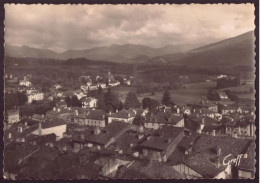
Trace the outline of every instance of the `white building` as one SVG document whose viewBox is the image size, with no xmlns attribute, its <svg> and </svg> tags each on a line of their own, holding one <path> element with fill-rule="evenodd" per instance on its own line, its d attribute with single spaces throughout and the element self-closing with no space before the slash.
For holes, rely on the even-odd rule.
<svg viewBox="0 0 260 183">
<path fill-rule="evenodd" d="M 56 135 L 57 139 L 58 140 L 62 138 L 63 138 L 63 134 L 65 133 L 67 129 L 67 125 L 63 120 L 55 119 L 54 121 L 40 122 L 39 125 L 38 129 L 32 132 L 32 134 L 42 136 L 42 135 L 46 135 L 54 133 Z"/>
<path fill-rule="evenodd" d="M 82 104 L 82 108 L 96 108 L 97 104 L 97 99 L 90 97 L 86 97 L 88 98 L 84 98 L 81 100 Z"/>
<path fill-rule="evenodd" d="M 31 82 L 27 80 L 20 80 L 19 83 L 20 86 L 26 86 L 27 87 L 31 86 Z"/>
<path fill-rule="evenodd" d="M 27 94 L 28 99 L 28 103 L 32 103 L 33 100 L 37 101 L 45 99 L 44 98 L 44 93 L 42 92 L 34 92 L 30 94 Z"/>
</svg>

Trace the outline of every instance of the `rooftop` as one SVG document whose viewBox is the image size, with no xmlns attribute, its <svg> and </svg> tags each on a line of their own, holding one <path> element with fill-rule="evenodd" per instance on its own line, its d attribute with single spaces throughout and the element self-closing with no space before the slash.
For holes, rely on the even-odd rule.
<svg viewBox="0 0 260 183">
<path fill-rule="evenodd" d="M 93 130 L 90 128 L 84 132 L 81 133 L 84 135 L 84 139 L 81 139 L 81 135 L 79 134 L 74 135 L 74 137 L 73 139 L 77 141 L 85 141 L 101 145 L 105 145 L 111 138 L 115 136 L 119 133 L 125 130 L 126 131 L 130 126 L 130 124 L 122 122 L 114 121 L 106 126 L 105 128 L 101 129 L 100 128 L 100 133 L 96 135 L 94 134 L 94 130 Z"/>
<path fill-rule="evenodd" d="M 127 119 L 130 118 L 135 117 L 137 112 L 133 109 L 127 109 L 129 110 L 124 109 L 120 111 L 115 113 L 109 114 L 108 117 L 121 118 Z"/>
<path fill-rule="evenodd" d="M 56 119 L 54 120 L 50 120 L 45 122 L 41 122 L 43 123 L 41 124 L 43 129 L 50 128 L 58 126 L 65 125 L 66 124 L 64 120 L 60 119 Z"/>
<path fill-rule="evenodd" d="M 184 132 L 184 128 L 175 127 L 169 126 L 162 126 L 161 128 L 157 130 L 151 135 L 150 140 L 148 139 L 142 143 L 141 142 L 141 146 L 147 148 L 162 151 L 166 150 L 166 149 L 168 146 L 179 134 Z"/>
</svg>

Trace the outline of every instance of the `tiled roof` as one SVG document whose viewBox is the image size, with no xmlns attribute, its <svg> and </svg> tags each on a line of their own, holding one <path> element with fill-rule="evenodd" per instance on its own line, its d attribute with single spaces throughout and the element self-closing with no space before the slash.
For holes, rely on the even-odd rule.
<svg viewBox="0 0 260 183">
<path fill-rule="evenodd" d="M 249 146 L 245 147 L 245 148 L 242 153 L 245 154 L 247 154 L 247 158 L 241 158 L 241 159 L 240 163 L 238 167 L 239 169 L 243 169 L 247 170 L 256 171 L 256 157 L 257 159 L 256 154 L 256 145 L 254 141 L 252 140 L 253 141 L 249 142 Z"/>
<path fill-rule="evenodd" d="M 116 113 L 109 114 L 108 117 L 121 118 L 122 118 L 126 119 L 131 118 L 136 116 L 136 111 L 134 109 L 130 109 L 126 110 L 124 109 Z"/>
<path fill-rule="evenodd" d="M 204 117 L 198 116 L 199 117 L 191 115 L 185 122 L 185 127 L 193 131 L 197 131 L 200 127 L 201 122 L 202 124 L 202 120 L 203 118 L 205 122 L 204 125 L 203 131 L 205 131 L 209 132 L 215 129 L 217 129 L 221 127 L 221 123 L 218 121 L 214 119 L 207 116 Z"/>
<path fill-rule="evenodd" d="M 76 118 L 87 119 L 100 120 L 104 120 L 105 118 L 105 112 L 101 110 L 90 110 L 86 111 L 78 115 Z"/>
<path fill-rule="evenodd" d="M 94 100 L 96 100 L 94 99 L 96 98 L 86 97 L 80 100 L 83 102 L 84 102 L 88 103 Z"/>
<path fill-rule="evenodd" d="M 148 121 L 153 123 L 170 124 L 175 125 L 184 118 L 180 116 L 175 115 L 170 112 L 164 112 L 161 111 L 151 114 L 148 115 L 147 118 Z"/>
<path fill-rule="evenodd" d="M 21 179 L 29 179 L 38 178 L 36 177 L 35 177 L 41 169 L 51 163 L 57 157 L 59 153 L 57 149 L 55 148 L 51 148 L 47 146 L 40 146 L 38 150 L 25 160 L 19 165 L 19 169 L 18 178 Z"/>
<path fill-rule="evenodd" d="M 150 138 L 150 140 L 144 141 L 145 142 L 141 143 L 141 146 L 146 148 L 159 150 L 160 151 L 164 151 L 168 147 L 169 143 L 171 143 L 179 134 L 184 132 L 184 128 L 175 127 L 169 126 L 163 126 L 163 127 L 155 131 L 154 132 Z"/>
<path fill-rule="evenodd" d="M 59 119 L 55 119 L 51 121 L 42 122 L 42 127 L 43 129 L 50 128 L 58 126 L 65 125 L 66 124 L 64 120 Z"/>
<path fill-rule="evenodd" d="M 130 166 L 131 167 L 124 168 L 126 167 L 122 167 L 120 171 L 117 176 L 117 178 L 122 179 L 168 179 L 178 179 L 185 178 L 183 175 L 170 167 L 162 163 L 156 162 L 149 162 L 144 164 L 139 162 L 141 161 L 139 159 L 138 161 L 134 161 Z"/>
<path fill-rule="evenodd" d="M 226 169 L 226 168 L 222 163 L 222 161 L 220 161 L 220 166 L 219 166 L 214 162 L 212 161 L 214 157 L 212 155 L 205 152 L 197 152 L 199 153 L 194 153 L 186 158 L 185 157 L 184 164 L 191 168 L 198 173 L 204 177 L 202 178 L 213 178 Z"/>
<path fill-rule="evenodd" d="M 17 173 L 18 169 L 18 160 L 25 157 L 34 151 L 37 147 L 35 147 L 29 144 L 25 144 L 21 145 L 15 142 L 14 142 L 10 144 L 6 146 L 5 145 L 4 154 L 4 171 L 7 171 L 11 173 Z"/>
<path fill-rule="evenodd" d="M 75 134 L 74 138 L 72 139 L 79 141 L 89 142 L 98 144 L 103 145 L 104 145 L 113 137 L 119 133 L 125 130 L 125 132 L 128 128 L 129 130 L 130 124 L 122 122 L 114 121 L 106 126 L 105 128 L 101 129 L 100 128 L 100 133 L 96 135 L 94 134 L 93 130 L 89 129 L 84 132 L 81 133 L 84 134 L 84 139 L 80 139 L 80 134 Z"/>
<path fill-rule="evenodd" d="M 33 114 L 32 118 L 34 119 L 41 120 L 45 118 L 41 115 L 39 114 Z"/>
<path fill-rule="evenodd" d="M 106 148 L 109 150 L 121 150 L 124 152 L 122 153 L 131 154 L 133 153 L 133 149 L 137 146 L 139 141 L 137 133 L 135 134 L 129 131 L 127 132 L 126 132 L 121 136 L 113 143 Z"/>
<path fill-rule="evenodd" d="M 199 173 L 205 177 L 211 178 L 215 176 L 226 168 L 226 166 L 223 166 L 222 162 L 224 157 L 230 154 L 232 155 L 231 158 L 236 158 L 238 154 L 239 156 L 248 144 L 249 140 L 243 139 L 238 139 L 225 136 L 216 136 L 204 135 L 204 134 L 199 137 L 196 142 L 194 142 L 193 148 L 193 152 L 185 158 L 184 163 L 190 167 L 194 170 Z M 219 158 L 220 164 L 219 168 L 213 160 L 217 156 L 216 153 L 217 149 L 215 148 L 220 148 L 221 152 Z"/>
</svg>

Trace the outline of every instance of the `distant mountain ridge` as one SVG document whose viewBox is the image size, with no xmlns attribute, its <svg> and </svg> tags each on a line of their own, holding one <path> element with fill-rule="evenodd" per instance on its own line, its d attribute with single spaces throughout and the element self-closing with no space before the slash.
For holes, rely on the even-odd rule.
<svg viewBox="0 0 260 183">
<path fill-rule="evenodd" d="M 80 50 L 69 50 L 62 53 L 58 53 L 51 50 L 46 49 L 42 49 L 32 48 L 25 46 L 20 47 L 16 46 L 12 46 L 6 45 L 5 48 L 5 55 L 7 56 L 19 58 L 29 57 L 40 58 L 54 59 L 65 60 L 77 58 L 86 58 L 92 60 L 106 60 L 116 62 L 144 62 L 152 58 L 157 56 L 180 52 L 185 52 L 191 49 L 202 45 L 199 44 L 191 45 L 168 45 L 164 47 L 160 48 L 154 48 L 144 45 L 126 44 L 124 45 L 114 44 L 110 46 L 96 47 L 88 49 Z M 138 59 L 141 58 L 141 60 Z"/>
<path fill-rule="evenodd" d="M 128 44 L 121 45 L 115 44 L 108 46 L 97 47 L 81 50 L 69 50 L 62 53 L 58 53 L 51 50 L 32 48 L 25 46 L 20 47 L 5 45 L 5 55 L 10 57 L 21 58 L 29 57 L 34 58 L 66 60 L 79 58 L 83 58 L 94 61 L 105 61 L 119 63 L 130 63 L 153 64 L 162 64 L 187 65 L 197 67 L 231 67 L 235 66 L 250 67 L 254 67 L 254 40 L 255 42 L 254 30 L 235 37 L 226 39 L 218 42 L 202 46 L 201 44 L 189 45 L 168 45 L 161 48 L 153 48 L 144 45 Z"/>
<path fill-rule="evenodd" d="M 168 63 L 179 65 L 183 65 L 209 67 L 227 67 L 240 66 L 253 67 L 255 62 L 254 55 L 255 57 L 254 48 L 255 48 L 254 41 L 255 41 L 254 30 L 249 32 L 245 33 L 238 36 L 214 43 L 203 46 L 198 48 L 192 49 L 186 53 L 180 54 L 172 53 L 174 54 L 169 54 L 157 57 L 150 60 L 151 62 L 155 59 L 159 59 L 163 60 Z"/>
</svg>

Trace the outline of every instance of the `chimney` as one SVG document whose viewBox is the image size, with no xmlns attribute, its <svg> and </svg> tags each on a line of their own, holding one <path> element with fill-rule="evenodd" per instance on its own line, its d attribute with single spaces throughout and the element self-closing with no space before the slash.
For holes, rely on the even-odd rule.
<svg viewBox="0 0 260 183">
<path fill-rule="evenodd" d="M 100 134 L 100 128 L 98 127 L 97 126 L 94 130 L 94 135 L 96 135 Z"/>
<path fill-rule="evenodd" d="M 101 116 L 104 118 L 102 119 L 105 119 L 105 115 Z"/>
<path fill-rule="evenodd" d="M 84 140 L 84 134 L 81 134 L 80 137 L 81 140 Z"/>
<path fill-rule="evenodd" d="M 38 133 L 40 135 L 42 135 L 42 122 L 39 122 Z"/>
<path fill-rule="evenodd" d="M 143 138 L 145 136 L 142 134 L 138 134 L 138 138 L 139 140 Z"/>
<path fill-rule="evenodd" d="M 75 110 L 75 115 L 78 116 L 79 112 L 78 114 L 78 110 Z"/>
<path fill-rule="evenodd" d="M 25 121 L 24 124 L 26 127 L 28 125 L 27 121 Z"/>
<path fill-rule="evenodd" d="M 128 113 L 128 118 L 130 118 L 130 113 Z"/>
<path fill-rule="evenodd" d="M 110 111 L 109 114 L 110 115 L 113 113 Z"/>
<path fill-rule="evenodd" d="M 177 109 L 177 114 L 181 113 L 180 112 L 180 109 L 178 107 Z"/>
<path fill-rule="evenodd" d="M 221 154 L 221 148 L 219 147 L 217 147 L 217 156 L 220 156 Z"/>
<path fill-rule="evenodd" d="M 116 113 L 118 113 L 118 110 L 116 110 Z"/>
<path fill-rule="evenodd" d="M 144 131 L 144 127 L 143 126 L 139 126 L 139 132 L 143 133 L 142 132 Z"/>
<path fill-rule="evenodd" d="M 53 107 L 53 111 L 56 111 L 56 107 Z"/>
<path fill-rule="evenodd" d="M 193 143 L 194 142 L 190 142 L 189 145 L 188 150 L 188 154 L 192 153 Z"/>
<path fill-rule="evenodd" d="M 59 107 L 57 111 L 60 112 L 60 108 Z"/>
<path fill-rule="evenodd" d="M 18 132 L 22 133 L 23 131 L 23 127 L 22 126 L 18 126 Z"/>
<path fill-rule="evenodd" d="M 216 131 L 214 129 L 212 132 L 212 136 L 216 136 Z"/>
<path fill-rule="evenodd" d="M 9 132 L 8 135 L 8 139 L 11 139 L 12 137 L 12 133 Z"/>
</svg>

